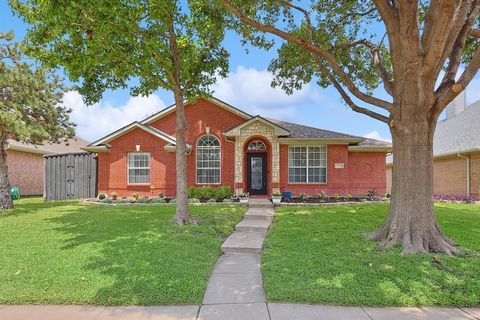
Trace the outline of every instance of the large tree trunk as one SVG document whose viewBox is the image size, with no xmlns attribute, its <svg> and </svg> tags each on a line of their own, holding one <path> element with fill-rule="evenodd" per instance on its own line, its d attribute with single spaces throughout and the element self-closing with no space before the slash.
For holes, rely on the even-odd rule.
<svg viewBox="0 0 480 320">
<path fill-rule="evenodd" d="M 174 218 L 175 222 L 180 225 L 191 222 L 191 217 L 188 212 L 187 179 L 187 156 L 186 133 L 187 125 L 184 110 L 184 99 L 183 94 L 175 93 L 176 113 L 176 183 L 177 181 L 176 190 L 176 214 Z"/>
<path fill-rule="evenodd" d="M 10 193 L 10 185 L 8 175 L 7 154 L 5 148 L 5 142 L 3 138 L 0 141 L 0 198 L 0 209 L 9 209 L 13 208 L 13 202 Z"/>
<path fill-rule="evenodd" d="M 380 241 L 380 247 L 386 249 L 398 244 L 403 245 L 403 254 L 422 252 L 442 252 L 453 254 L 458 252 L 451 241 L 441 231 L 434 216 L 433 195 L 433 137 L 437 121 L 428 121 L 426 116 L 413 119 L 404 119 L 393 125 L 391 129 L 393 144 L 393 150 L 392 195 L 389 215 L 383 226 L 369 238 Z"/>
</svg>

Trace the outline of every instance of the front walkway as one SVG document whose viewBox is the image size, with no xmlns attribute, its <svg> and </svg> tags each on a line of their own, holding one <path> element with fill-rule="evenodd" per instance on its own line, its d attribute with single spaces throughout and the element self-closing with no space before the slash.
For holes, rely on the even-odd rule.
<svg viewBox="0 0 480 320">
<path fill-rule="evenodd" d="M 260 256 L 266 233 L 273 219 L 274 213 L 273 205 L 266 199 L 251 199 L 244 220 L 236 226 L 236 230 L 222 245 L 223 254 L 219 259 L 209 281 L 202 305 L 186 306 L 136 307 L 114 307 L 42 305 L 0 305 L 0 320 L 146 320 L 275 320 L 392 320 L 480 320 L 480 308 L 386 308 L 352 307 L 276 303 L 266 303 L 260 268 Z"/>
</svg>

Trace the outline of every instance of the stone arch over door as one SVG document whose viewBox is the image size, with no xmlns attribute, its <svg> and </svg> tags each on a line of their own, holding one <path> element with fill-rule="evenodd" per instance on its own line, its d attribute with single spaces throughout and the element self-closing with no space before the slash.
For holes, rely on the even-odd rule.
<svg viewBox="0 0 480 320">
<path fill-rule="evenodd" d="M 238 194 L 246 192 L 245 169 L 245 150 L 249 142 L 256 140 L 260 140 L 266 143 L 269 155 L 268 166 L 269 172 L 267 194 L 270 195 L 274 192 L 278 192 L 280 174 L 279 155 L 279 142 L 278 138 L 275 134 L 274 128 L 266 124 L 259 121 L 255 121 L 242 128 L 239 135 L 235 137 L 235 186 L 235 193 Z"/>
</svg>

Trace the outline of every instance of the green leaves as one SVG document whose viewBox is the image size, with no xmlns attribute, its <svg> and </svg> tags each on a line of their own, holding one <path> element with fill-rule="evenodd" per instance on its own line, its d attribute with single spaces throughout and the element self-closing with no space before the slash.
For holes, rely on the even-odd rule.
<svg viewBox="0 0 480 320">
<path fill-rule="evenodd" d="M 70 110 L 61 105 L 64 88 L 60 78 L 52 73 L 45 67 L 36 67 L 26 62 L 21 49 L 18 44 L 12 43 L 14 33 L 0 34 L 0 143 L 5 143 L 6 138 L 11 138 L 28 143 L 39 144 L 46 140 L 57 143 L 61 139 L 74 137 L 74 124 L 69 121 Z"/>
<path fill-rule="evenodd" d="M 172 24 L 179 52 L 180 66 L 180 84 L 186 98 L 209 92 L 209 87 L 215 80 L 217 75 L 225 76 L 228 71 L 228 54 L 222 46 L 224 35 L 224 20 L 223 9 L 213 1 L 191 0 L 186 2 L 170 0 L 166 1 L 133 0 L 129 1 L 95 1 L 85 0 L 65 2 L 32 0 L 24 1 L 11 0 L 10 3 L 15 12 L 31 25 L 27 37 L 30 53 L 48 65 L 54 67 L 63 66 L 72 81 L 80 83 L 79 90 L 88 104 L 100 100 L 105 89 L 130 88 L 133 95 L 147 95 L 160 88 L 173 91 L 175 87 L 173 58 L 170 28 Z"/>
</svg>

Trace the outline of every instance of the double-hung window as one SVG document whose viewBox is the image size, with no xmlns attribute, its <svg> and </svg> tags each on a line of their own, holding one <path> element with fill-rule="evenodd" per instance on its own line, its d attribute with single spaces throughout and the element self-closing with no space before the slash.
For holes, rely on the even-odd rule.
<svg viewBox="0 0 480 320">
<path fill-rule="evenodd" d="M 196 180 L 197 184 L 219 184 L 220 182 L 221 167 L 220 166 L 221 162 L 220 153 L 221 149 L 219 140 L 215 136 L 211 135 L 205 135 L 198 140 L 196 148 Z"/>
<path fill-rule="evenodd" d="M 128 184 L 150 184 L 150 153 L 138 152 L 128 153 Z"/>
<path fill-rule="evenodd" d="M 293 146 L 289 147 L 288 174 L 289 183 L 326 183 L 327 175 L 326 145 L 320 146 Z"/>
</svg>

